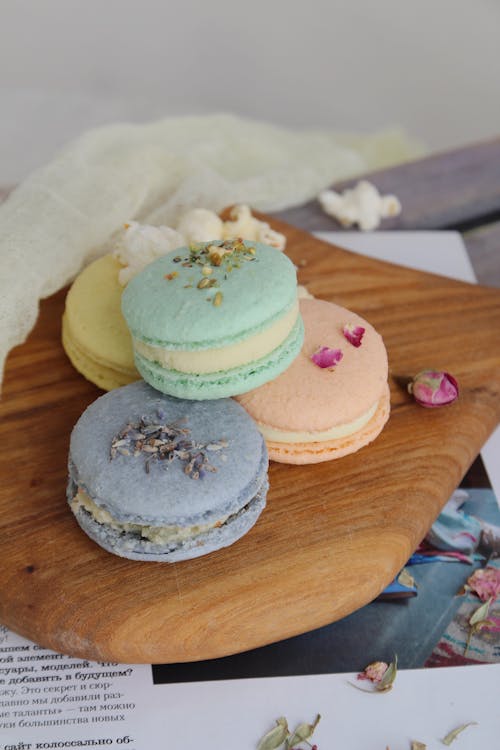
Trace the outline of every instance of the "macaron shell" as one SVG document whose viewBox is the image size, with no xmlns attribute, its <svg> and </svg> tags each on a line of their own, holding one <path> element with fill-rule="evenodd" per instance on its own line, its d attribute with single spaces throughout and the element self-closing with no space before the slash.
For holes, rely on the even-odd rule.
<svg viewBox="0 0 500 750">
<path fill-rule="evenodd" d="M 72 337 L 71 332 L 68 327 L 66 314 L 62 317 L 62 341 L 63 347 L 74 368 L 88 380 L 102 389 L 108 391 L 127 385 L 139 379 L 140 375 L 135 367 L 129 370 L 122 370 L 115 368 L 95 359 L 87 352 L 81 348 L 78 341 Z"/>
<path fill-rule="evenodd" d="M 305 339 L 300 353 L 287 370 L 274 380 L 237 398 L 257 422 L 283 431 L 300 432 L 318 432 L 352 422 L 367 412 L 386 390 L 388 371 L 387 353 L 382 338 L 366 320 L 345 308 L 319 299 L 300 299 L 300 308 L 305 328 Z M 342 360 L 331 370 L 318 367 L 311 359 L 311 355 L 322 346 L 342 350 Z M 360 347 L 354 347 L 345 337 L 342 330 L 346 324 L 361 326 L 366 329 Z"/>
<path fill-rule="evenodd" d="M 137 368 L 146 381 L 158 390 L 178 398 L 198 400 L 223 398 L 240 394 L 257 387 L 278 376 L 292 363 L 299 353 L 303 342 L 304 330 L 301 318 L 299 318 L 291 332 L 283 343 L 266 356 L 258 360 L 236 368 L 204 374 L 191 374 L 168 369 L 143 357 L 136 351 L 135 358 Z"/>
<path fill-rule="evenodd" d="M 248 504 L 248 505 L 219 527 L 177 544 L 168 545 L 159 545 L 145 539 L 141 539 L 129 533 L 121 533 L 110 527 L 96 522 L 87 512 L 80 508 L 75 516 L 80 526 L 91 539 L 109 552 L 128 559 L 173 563 L 201 556 L 231 545 L 248 532 L 256 522 L 265 507 L 268 483 L 265 477 L 254 498 Z"/>
<path fill-rule="evenodd" d="M 63 346 L 75 368 L 91 381 L 106 389 L 131 382 L 139 378 L 134 362 L 131 338 L 121 311 L 121 301 L 123 289 L 118 280 L 118 273 L 121 266 L 113 256 L 108 254 L 90 264 L 78 275 L 67 294 L 65 310 L 63 318 Z"/>
<path fill-rule="evenodd" d="M 224 516 L 237 513 L 255 497 L 267 474 L 268 459 L 265 443 L 254 423 L 240 405 L 230 398 L 214 401 L 186 401 L 165 396 L 140 381 L 112 391 L 93 402 L 79 419 L 71 435 L 69 465 L 70 485 L 69 495 L 74 496 L 77 487 L 81 487 L 98 506 L 108 511 L 116 521 L 158 526 L 169 525 L 189 526 L 214 523 Z M 228 444 L 222 449 L 207 453 L 216 472 L 207 472 L 203 478 L 193 479 L 185 474 L 183 461 L 176 459 L 171 462 L 151 461 L 148 473 L 144 464 L 149 454 L 119 455 L 110 460 L 110 450 L 113 439 L 129 424 L 138 423 L 143 415 L 154 423 L 181 424 L 189 429 L 188 438 L 201 445 L 212 444 L 222 441 Z M 158 417 L 158 409 L 162 409 L 163 417 Z"/>
<path fill-rule="evenodd" d="M 377 410 L 371 420 L 359 431 L 349 436 L 328 441 L 305 443 L 280 443 L 272 441 L 266 441 L 270 460 L 282 463 L 293 464 L 311 464 L 340 458 L 357 451 L 370 443 L 379 435 L 389 418 L 390 412 L 390 399 L 389 388 L 386 384 L 385 392 L 380 399 Z"/>
<path fill-rule="evenodd" d="M 191 263 L 189 248 L 179 248 L 155 260 L 129 282 L 122 296 L 122 311 L 133 337 L 150 344 L 189 351 L 229 346 L 267 328 L 296 304 L 297 293 L 296 272 L 291 261 L 280 251 L 262 244 L 247 242 L 243 244 L 255 253 L 233 253 L 219 266 L 210 265 L 207 255 L 198 263 Z M 199 288 L 198 283 L 216 282 L 218 286 Z M 221 296 L 221 304 L 215 306 L 212 301 L 218 292 Z M 210 276 L 202 274 L 202 265 L 209 265 Z"/>
</svg>

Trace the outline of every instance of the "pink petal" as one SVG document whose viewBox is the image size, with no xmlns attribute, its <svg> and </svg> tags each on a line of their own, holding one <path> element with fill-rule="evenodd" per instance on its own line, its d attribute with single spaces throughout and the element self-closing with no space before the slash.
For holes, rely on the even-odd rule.
<svg viewBox="0 0 500 750">
<path fill-rule="evenodd" d="M 343 329 L 344 336 L 351 344 L 357 348 L 361 345 L 363 336 L 365 332 L 365 327 L 357 326 L 353 324 L 346 324 Z"/>
<path fill-rule="evenodd" d="M 408 386 L 408 390 L 412 394 L 419 405 L 429 408 L 433 408 L 450 404 L 454 402 L 458 397 L 459 393 L 459 389 L 457 381 L 450 373 L 430 370 L 424 370 L 416 375 Z"/>
<path fill-rule="evenodd" d="M 320 348 L 311 356 L 311 360 L 320 368 L 333 368 L 343 357 L 343 352 L 339 349 L 333 349 L 325 346 Z"/>
<path fill-rule="evenodd" d="M 388 668 L 388 664 L 384 662 L 379 661 L 369 664 L 362 673 L 358 674 L 357 678 L 360 680 L 365 680 L 367 679 L 375 683 L 380 682 Z"/>
<path fill-rule="evenodd" d="M 491 567 L 476 570 L 467 582 L 468 587 L 479 596 L 482 601 L 486 601 L 491 598 L 494 600 L 500 595 L 500 569 Z"/>
</svg>

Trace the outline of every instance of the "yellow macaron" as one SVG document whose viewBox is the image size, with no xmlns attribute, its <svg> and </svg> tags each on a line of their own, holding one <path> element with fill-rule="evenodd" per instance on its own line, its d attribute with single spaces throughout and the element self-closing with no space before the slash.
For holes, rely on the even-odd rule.
<svg viewBox="0 0 500 750">
<path fill-rule="evenodd" d="M 62 341 L 64 349 L 75 368 L 87 379 L 105 390 L 110 390 L 130 383 L 140 378 L 135 367 L 131 338 L 121 312 L 121 298 L 123 290 L 118 278 L 121 265 L 112 255 L 106 255 L 87 266 L 78 276 L 68 292 L 62 324 Z"/>
</svg>

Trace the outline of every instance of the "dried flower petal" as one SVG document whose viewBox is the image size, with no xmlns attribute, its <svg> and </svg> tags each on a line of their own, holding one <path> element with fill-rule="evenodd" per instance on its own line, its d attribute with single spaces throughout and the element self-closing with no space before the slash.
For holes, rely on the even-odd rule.
<svg viewBox="0 0 500 750">
<path fill-rule="evenodd" d="M 388 665 L 384 662 L 375 662 L 369 665 L 365 669 L 362 673 L 358 674 L 358 679 L 368 679 L 373 683 L 373 687 L 368 689 L 361 688 L 353 683 L 349 683 L 354 687 L 365 692 L 388 692 L 392 687 L 397 675 L 397 655 L 394 655 L 394 661 Z"/>
<path fill-rule="evenodd" d="M 467 727 L 479 724 L 473 721 L 461 725 L 448 733 L 442 740 L 442 743 L 448 746 L 456 739 L 460 733 L 464 731 Z"/>
<path fill-rule="evenodd" d="M 413 740 L 411 743 L 411 750 L 424 750 L 428 749 L 426 744 L 419 741 Z"/>
<path fill-rule="evenodd" d="M 459 392 L 458 384 L 455 378 L 449 373 L 431 370 L 424 370 L 417 374 L 408 385 L 408 391 L 412 394 L 419 405 L 429 408 L 433 408 L 453 403 L 458 398 Z"/>
<path fill-rule="evenodd" d="M 321 368 L 331 368 L 340 362 L 343 357 L 343 352 L 339 349 L 334 349 L 324 346 L 319 348 L 311 357 L 314 364 Z"/>
<path fill-rule="evenodd" d="M 274 750 L 282 745 L 285 741 L 289 733 L 287 721 L 285 717 L 280 717 L 276 722 L 276 726 L 263 736 L 259 742 L 257 750 Z"/>
<path fill-rule="evenodd" d="M 411 588 L 416 587 L 415 579 L 409 572 L 407 568 L 403 568 L 397 578 L 398 583 L 404 586 Z"/>
<path fill-rule="evenodd" d="M 308 740 L 312 735 L 321 718 L 320 714 L 317 714 L 313 724 L 302 723 L 298 725 L 290 736 L 286 740 L 286 747 L 291 749 L 298 743 Z"/>
<path fill-rule="evenodd" d="M 363 336 L 365 332 L 365 328 L 361 326 L 357 326 L 353 324 L 346 324 L 343 329 L 343 335 L 353 346 L 357 348 L 361 345 Z"/>
<path fill-rule="evenodd" d="M 493 602 L 500 594 L 500 569 L 491 567 L 476 570 L 467 581 L 466 589 L 472 591 L 477 594 L 481 601 L 485 602 L 492 598 Z"/>
<path fill-rule="evenodd" d="M 487 601 L 475 610 L 469 620 L 469 625 L 473 626 L 485 620 L 488 614 L 490 605 L 493 600 L 489 599 Z"/>
<path fill-rule="evenodd" d="M 469 631 L 464 651 L 464 655 L 467 655 L 473 635 L 483 629 L 488 627 L 494 623 L 487 619 L 489 608 L 493 600 L 489 599 L 474 611 L 469 620 Z"/>
<path fill-rule="evenodd" d="M 378 661 L 370 664 L 366 667 L 362 673 L 358 674 L 357 678 L 360 680 L 364 680 L 367 679 L 375 683 L 379 683 L 388 669 L 388 664 L 382 661 Z"/>
<path fill-rule="evenodd" d="M 397 675 L 397 656 L 395 653 L 394 659 L 389 665 L 385 673 L 380 681 L 376 686 L 378 691 L 389 691 L 392 687 Z"/>
</svg>

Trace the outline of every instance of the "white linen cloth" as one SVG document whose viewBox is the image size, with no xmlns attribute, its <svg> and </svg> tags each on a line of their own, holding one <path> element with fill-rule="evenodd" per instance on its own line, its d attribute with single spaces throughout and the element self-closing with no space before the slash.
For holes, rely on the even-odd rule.
<svg viewBox="0 0 500 750">
<path fill-rule="evenodd" d="M 108 250 L 111 236 L 129 220 L 171 225 L 190 207 L 201 207 L 219 210 L 232 203 L 244 202 L 259 210 L 279 210 L 309 200 L 335 181 L 414 156 L 419 148 L 398 131 L 363 137 L 351 137 L 330 132 L 292 132 L 267 124 L 225 115 L 211 115 L 169 118 L 146 125 L 116 124 L 88 131 L 69 145 L 49 164 L 31 174 L 0 207 L 0 379 L 8 351 L 24 340 L 36 321 L 39 300 L 52 294 L 69 282 L 87 262 Z"/>
</svg>

